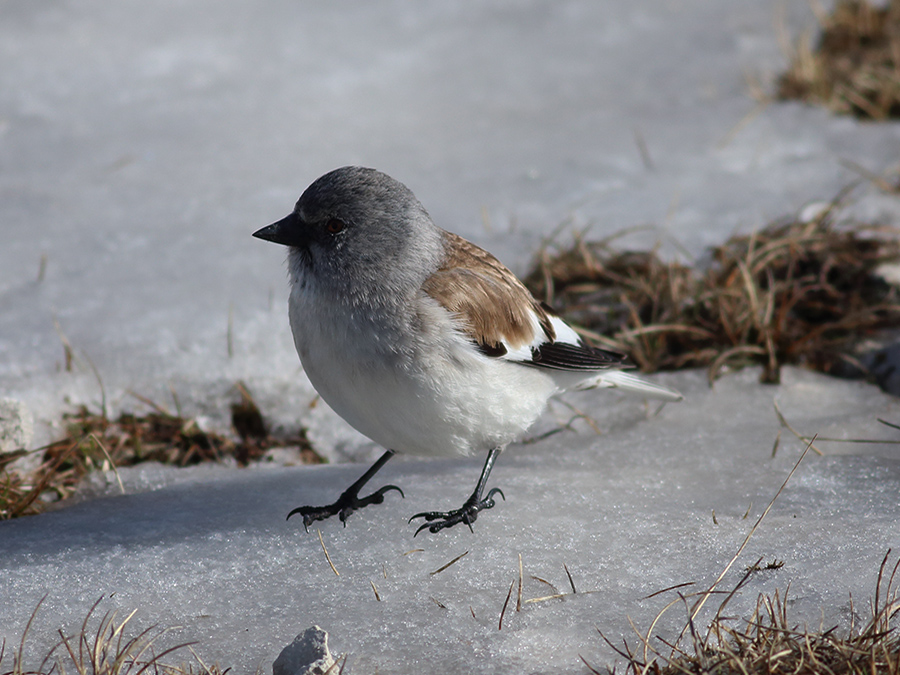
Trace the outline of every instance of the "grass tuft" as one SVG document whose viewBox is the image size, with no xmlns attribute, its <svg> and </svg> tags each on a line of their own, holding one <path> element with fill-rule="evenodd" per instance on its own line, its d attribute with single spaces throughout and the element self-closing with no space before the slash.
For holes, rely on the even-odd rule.
<svg viewBox="0 0 900 675">
<path fill-rule="evenodd" d="M 789 48 L 790 67 L 778 80 L 777 96 L 782 99 L 797 99 L 826 106 L 836 113 L 853 115 L 860 118 L 879 120 L 900 118 L 900 0 L 891 0 L 876 5 L 865 0 L 839 0 L 830 14 L 819 9 L 820 36 L 814 46 L 808 34 L 803 36 Z"/>
<path fill-rule="evenodd" d="M 95 622 L 94 615 L 103 598 L 102 597 L 90 608 L 76 635 L 67 635 L 63 630 L 59 630 L 60 641 L 46 655 L 37 669 L 25 668 L 23 654 L 28 635 L 43 600 L 38 603 L 27 624 L 18 648 L 11 656 L 11 669 L 3 669 L 7 652 L 5 641 L 0 646 L 0 675 L 47 675 L 72 672 L 82 675 L 208 675 L 225 675 L 230 669 L 222 670 L 218 665 L 206 666 L 194 655 L 195 663 L 168 665 L 162 659 L 184 649 L 190 649 L 192 643 L 184 643 L 158 651 L 158 641 L 173 629 L 158 630 L 153 626 L 132 637 L 128 637 L 128 625 L 138 610 L 119 621 L 117 611 L 108 611 Z"/>
<path fill-rule="evenodd" d="M 877 274 L 877 267 L 900 260 L 900 243 L 894 228 L 858 223 L 848 227 L 834 223 L 836 200 L 809 220 L 791 218 L 779 220 L 748 236 L 735 236 L 711 250 L 709 263 L 702 271 L 674 262 L 665 262 L 654 252 L 617 251 L 608 240 L 591 242 L 578 237 L 570 248 L 552 251 L 545 248 L 539 255 L 535 268 L 526 278 L 526 286 L 582 329 L 583 334 L 609 348 L 628 354 L 644 372 L 692 367 L 708 367 L 711 381 L 722 368 L 758 364 L 764 366 L 763 382 L 778 383 L 780 365 L 793 363 L 832 373 L 853 361 L 852 349 L 861 339 L 879 330 L 900 327 L 900 293 Z"/>
<path fill-rule="evenodd" d="M 895 626 L 900 607 L 895 584 L 900 561 L 888 568 L 889 549 L 879 568 L 875 594 L 870 607 L 870 617 L 863 625 L 858 625 L 851 598 L 850 625 L 844 632 L 835 627 L 812 630 L 798 625 L 789 617 L 787 592 L 759 596 L 753 614 L 745 620 L 726 618 L 725 607 L 756 571 L 749 569 L 731 592 L 726 595 L 705 632 L 694 621 L 696 613 L 684 596 L 679 596 L 689 618 L 683 634 L 690 637 L 690 646 L 681 646 L 680 640 L 672 644 L 647 632 L 638 632 L 640 648 L 614 645 L 601 634 L 606 643 L 625 661 L 625 672 L 629 675 L 686 675 L 900 675 L 900 639 Z M 600 673 L 585 661 L 591 673 Z"/>
<path fill-rule="evenodd" d="M 127 412 L 112 420 L 101 412 L 94 412 L 83 406 L 63 417 L 67 428 L 66 438 L 35 451 L 41 453 L 41 464 L 26 474 L 14 469 L 13 462 L 26 453 L 21 452 L 0 456 L 0 520 L 41 513 L 49 504 L 71 497 L 81 480 L 91 471 L 100 470 L 106 471 L 150 461 L 181 467 L 232 458 L 241 468 L 259 460 L 273 447 L 299 446 L 304 463 L 319 463 L 323 460 L 314 452 L 303 431 L 291 437 L 275 437 L 268 432 L 259 409 L 244 386 L 238 383 L 241 401 L 232 405 L 232 426 L 236 434 L 229 436 L 203 430 L 196 420 L 172 413 L 142 397 L 136 397 L 152 408 L 152 412 L 143 415 Z"/>
</svg>

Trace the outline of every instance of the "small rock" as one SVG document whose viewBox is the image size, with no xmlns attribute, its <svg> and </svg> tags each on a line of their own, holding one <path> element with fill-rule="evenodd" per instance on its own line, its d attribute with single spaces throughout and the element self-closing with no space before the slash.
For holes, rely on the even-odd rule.
<svg viewBox="0 0 900 675">
<path fill-rule="evenodd" d="M 334 668 L 335 662 L 331 655 L 327 645 L 328 633 L 318 626 L 313 626 L 297 636 L 290 645 L 284 648 L 273 664 L 273 675 L 331 675 L 336 672 Z"/>
<path fill-rule="evenodd" d="M 13 452 L 17 450 L 26 449 L 33 439 L 33 422 L 31 413 L 23 403 L 17 400 L 9 398 L 0 398 L 0 455 Z"/>
</svg>

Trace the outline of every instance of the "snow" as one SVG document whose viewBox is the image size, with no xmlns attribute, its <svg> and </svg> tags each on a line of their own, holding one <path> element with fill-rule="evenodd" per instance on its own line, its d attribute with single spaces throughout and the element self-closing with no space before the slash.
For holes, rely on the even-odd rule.
<svg viewBox="0 0 900 675">
<path fill-rule="evenodd" d="M 335 461 L 372 458 L 379 452 L 319 403 L 300 369 L 287 325 L 284 253 L 250 238 L 250 232 L 286 214 L 304 187 L 327 169 L 354 162 L 377 167 L 408 184 L 440 224 L 484 245 L 521 273 L 545 237 L 586 227 L 598 238 L 634 225 L 655 225 L 623 241 L 639 246 L 662 240 L 664 254 L 700 256 L 705 247 L 832 196 L 857 177 L 846 159 L 877 173 L 897 165 L 900 125 L 860 123 L 795 103 L 757 106 L 745 78 L 769 81 L 784 64 L 774 27 L 782 2 L 723 3 L 712 0 L 420 3 L 198 1 L 86 2 L 1 3 L 0 18 L 0 399 L 23 403 L 34 422 L 34 447 L 59 433 L 59 414 L 73 404 L 141 409 L 132 392 L 166 405 L 224 427 L 241 379 L 275 427 L 307 426 L 317 449 Z M 564 399 L 599 422 L 601 437 L 588 424 L 504 452 L 491 479 L 507 496 L 473 525 L 413 539 L 408 517 L 419 511 L 457 507 L 473 488 L 482 461 L 393 459 L 373 483 L 398 483 L 407 494 L 307 533 L 285 513 L 303 503 L 331 500 L 365 469 L 360 464 L 243 470 L 212 466 L 181 473 L 150 466 L 123 472 L 125 497 L 112 476 L 92 490 L 105 496 L 40 516 L 0 524 L 0 637 L 15 645 L 41 596 L 26 655 L 33 660 L 58 639 L 57 628 L 73 633 L 99 597 L 101 610 L 137 611 L 134 628 L 182 626 L 163 638 L 169 644 L 197 640 L 197 654 L 240 672 L 267 671 L 284 646 L 315 624 L 327 631 L 333 654 L 348 653 L 353 672 L 577 673 L 615 661 L 596 629 L 617 643 L 648 623 L 674 595 L 646 596 L 678 583 L 705 589 L 723 570 L 804 449 L 785 429 L 776 456 L 774 399 L 794 428 L 824 437 L 897 439 L 877 418 L 898 422 L 898 402 L 875 388 L 786 368 L 781 386 L 759 385 L 756 370 L 728 374 L 709 389 L 704 372 L 659 376 L 687 397 L 660 410 L 614 392 L 583 392 Z M 820 442 L 824 457 L 809 453 L 722 584 L 729 589 L 757 558 L 785 566 L 757 573 L 730 606 L 731 615 L 747 614 L 759 593 L 790 587 L 791 611 L 811 625 L 847 621 L 851 594 L 859 610 L 873 593 L 877 568 L 887 549 L 900 545 L 900 456 L 896 445 Z M 497 622 L 522 554 L 526 600 L 553 592 L 533 574 L 568 592 L 567 566 L 579 593 L 511 609 Z M 898 200 L 863 184 L 846 211 L 897 223 Z M 805 1 L 786 5 L 786 24 L 795 32 L 811 22 Z M 557 402 L 532 433 L 537 436 L 573 414 Z M 656 629 L 671 638 L 682 627 L 685 613 L 675 606 Z M 63 335 L 75 351 L 71 372 L 65 369 Z M 319 529 L 339 576 L 328 566 L 315 530 Z M 429 574 L 467 550 L 467 555 L 441 573 Z"/>
<path fill-rule="evenodd" d="M 579 654 L 595 665 L 614 663 L 614 656 L 597 635 L 632 638 L 628 617 L 643 629 L 675 595 L 647 596 L 676 584 L 692 582 L 691 591 L 705 590 L 724 568 L 797 461 L 804 445 L 785 432 L 774 459 L 771 451 L 779 429 L 773 402 L 800 432 L 897 440 L 876 418 L 898 419 L 900 402 L 869 386 L 788 369 L 782 386 L 760 385 L 754 369 L 723 378 L 710 390 L 699 372 L 664 378 L 684 391 L 687 401 L 656 411 L 611 392 L 593 393 L 595 406 L 609 406 L 609 417 L 632 420 L 616 427 L 601 417 L 602 437 L 583 424 L 543 441 L 512 448 L 500 458 L 490 484 L 503 488 L 507 498 L 474 522 L 474 534 L 462 527 L 413 539 L 408 517 L 419 511 L 459 505 L 475 483 L 481 460 L 399 460 L 386 466 L 372 484 L 398 483 L 406 494 L 352 515 L 345 528 L 336 520 L 313 525 L 310 533 L 284 515 L 297 504 L 330 500 L 362 472 L 356 465 L 231 472 L 144 493 L 91 500 L 61 511 L 2 524 L 0 563 L 6 598 L 0 617 L 12 642 L 42 596 L 47 595 L 32 628 L 31 648 L 39 653 L 53 644 L 57 627 L 74 632 L 90 605 L 102 595 L 101 611 L 138 609 L 134 627 L 179 626 L 165 644 L 193 641 L 200 657 L 245 672 L 267 672 L 278 653 L 299 633 L 316 624 L 328 631 L 333 654 L 349 654 L 353 672 L 585 672 Z M 758 572 L 730 605 L 730 615 L 747 615 L 759 593 L 790 588 L 790 610 L 797 623 L 847 625 L 851 593 L 860 610 L 872 595 L 879 561 L 900 536 L 900 463 L 893 445 L 873 444 L 849 452 L 846 444 L 821 442 L 824 458 L 809 453 L 722 584 L 729 590 L 753 562 L 785 562 L 781 569 Z M 499 618 L 510 584 L 518 579 L 518 555 L 524 563 L 524 600 L 570 591 L 565 568 L 571 573 L 578 594 L 524 605 L 519 613 L 509 608 L 499 631 Z M 684 611 L 676 606 L 655 631 L 671 640 L 684 623 Z M 570 415 L 558 404 L 544 423 Z M 579 407 L 591 401 L 588 391 L 568 401 Z M 331 570 L 318 537 L 320 533 L 339 577 Z M 467 555 L 441 573 L 431 574 L 462 553 Z"/>
</svg>

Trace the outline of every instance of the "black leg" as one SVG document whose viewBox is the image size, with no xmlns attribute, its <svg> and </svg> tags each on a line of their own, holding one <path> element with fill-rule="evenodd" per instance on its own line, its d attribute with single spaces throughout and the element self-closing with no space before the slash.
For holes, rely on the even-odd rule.
<svg viewBox="0 0 900 675">
<path fill-rule="evenodd" d="M 414 536 L 423 530 L 428 529 L 432 534 L 460 523 L 464 523 L 473 531 L 471 525 L 477 518 L 478 511 L 491 508 L 495 505 L 493 495 L 498 494 L 505 499 L 502 491 L 498 488 L 491 489 L 483 499 L 482 495 L 496 458 L 500 455 L 501 448 L 493 448 L 489 452 L 476 488 L 460 509 L 447 512 L 425 512 L 417 514 L 411 517 L 409 522 L 416 518 L 422 517 L 426 522 L 418 528 Z"/>
<path fill-rule="evenodd" d="M 359 499 L 359 492 L 362 488 L 384 465 L 395 453 L 391 450 L 387 450 L 361 477 L 342 493 L 338 499 L 332 504 L 319 507 L 305 506 L 296 508 L 288 514 L 287 519 L 296 514 L 302 514 L 304 526 L 308 530 L 309 525 L 318 520 L 323 520 L 338 514 L 345 526 L 347 517 L 356 510 L 372 504 L 381 504 L 384 500 L 384 494 L 391 490 L 396 490 L 403 496 L 403 492 L 399 487 L 392 485 L 385 486 L 366 497 Z"/>
</svg>

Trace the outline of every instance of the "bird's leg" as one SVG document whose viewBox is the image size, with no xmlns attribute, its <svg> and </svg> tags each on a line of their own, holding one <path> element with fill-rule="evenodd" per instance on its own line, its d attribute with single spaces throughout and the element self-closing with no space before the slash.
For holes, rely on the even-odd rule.
<svg viewBox="0 0 900 675">
<path fill-rule="evenodd" d="M 426 522 L 417 529 L 414 536 L 423 530 L 428 529 L 432 534 L 460 523 L 465 523 L 472 530 L 471 524 L 476 520 L 479 511 L 491 508 L 495 505 L 494 495 L 498 494 L 505 499 L 502 491 L 498 488 L 491 489 L 483 499 L 482 496 L 490 473 L 496 459 L 500 455 L 501 448 L 494 448 L 489 451 L 481 475 L 474 491 L 461 508 L 447 512 L 425 512 L 417 514 L 411 517 L 409 522 L 416 518 L 422 517 Z"/>
<path fill-rule="evenodd" d="M 307 506 L 298 507 L 288 514 L 287 519 L 296 514 L 302 514 L 304 526 L 308 530 L 309 525 L 318 520 L 323 520 L 335 515 L 339 515 L 339 519 L 346 525 L 346 518 L 356 510 L 372 504 L 379 504 L 383 502 L 385 493 L 391 490 L 397 490 L 403 498 L 403 492 L 399 487 L 392 485 L 385 486 L 366 497 L 360 498 L 358 493 L 362 488 L 383 466 L 395 453 L 394 450 L 387 450 L 360 478 L 344 491 L 336 501 L 329 505 L 319 507 Z"/>
</svg>

